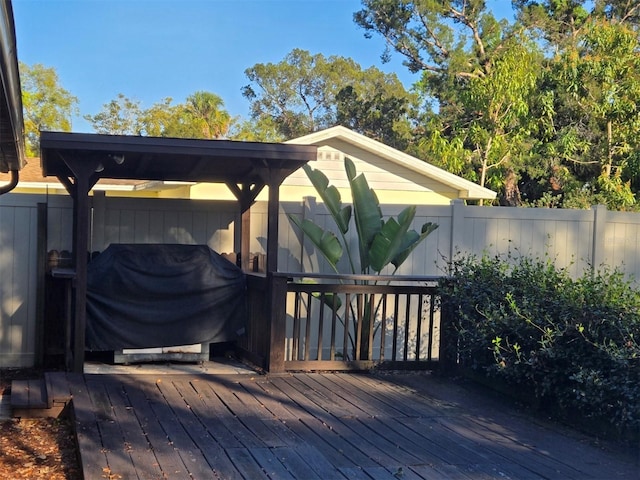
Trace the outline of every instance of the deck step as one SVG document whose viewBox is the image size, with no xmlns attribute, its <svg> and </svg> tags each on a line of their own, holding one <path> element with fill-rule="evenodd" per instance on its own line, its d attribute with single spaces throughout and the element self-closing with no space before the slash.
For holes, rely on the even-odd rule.
<svg viewBox="0 0 640 480">
<path fill-rule="evenodd" d="M 41 378 L 36 380 L 16 380 L 12 381 L 11 392 L 11 400 L 12 408 L 46 408 L 48 407 L 46 395 L 46 390 L 44 382 Z"/>
<path fill-rule="evenodd" d="M 59 385 L 62 379 L 57 377 L 49 378 L 45 377 L 44 379 L 18 380 L 12 381 L 11 390 L 11 410 L 14 417 L 32 418 L 35 417 L 58 417 L 62 412 L 70 399 L 70 394 L 68 389 L 65 397 L 63 387 Z M 48 390 L 54 392 L 53 396 L 48 395 Z M 66 377 L 63 382 L 66 384 Z"/>
<path fill-rule="evenodd" d="M 61 406 L 63 407 L 67 405 L 71 400 L 72 395 L 70 390 L 69 377 L 74 376 L 82 376 L 79 374 L 75 374 L 64 372 L 45 372 L 45 382 L 47 393 L 48 407 L 53 408 Z"/>
</svg>

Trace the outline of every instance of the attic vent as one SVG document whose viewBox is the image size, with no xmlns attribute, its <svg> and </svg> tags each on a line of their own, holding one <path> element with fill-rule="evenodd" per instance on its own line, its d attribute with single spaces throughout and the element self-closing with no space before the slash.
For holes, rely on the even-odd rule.
<svg viewBox="0 0 640 480">
<path fill-rule="evenodd" d="M 338 150 L 330 149 L 318 149 L 318 160 L 327 161 L 333 161 L 344 162 L 344 154 Z"/>
</svg>

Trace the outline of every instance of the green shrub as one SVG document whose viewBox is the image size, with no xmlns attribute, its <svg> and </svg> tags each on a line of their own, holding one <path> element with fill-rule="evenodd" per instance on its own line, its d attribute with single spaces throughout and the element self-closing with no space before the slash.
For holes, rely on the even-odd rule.
<svg viewBox="0 0 640 480">
<path fill-rule="evenodd" d="M 507 261 L 497 257 L 467 257 L 454 261 L 450 277 L 440 283 L 443 306 L 451 316 L 457 335 L 457 354 L 460 366 L 490 378 L 498 378 L 519 393 L 525 392 L 533 396 L 537 405 L 570 415 L 609 421 L 619 433 L 636 432 L 640 426 L 640 294 L 619 271 L 602 271 L 573 280 L 565 270 L 556 268 L 551 262 L 524 257 Z"/>
</svg>

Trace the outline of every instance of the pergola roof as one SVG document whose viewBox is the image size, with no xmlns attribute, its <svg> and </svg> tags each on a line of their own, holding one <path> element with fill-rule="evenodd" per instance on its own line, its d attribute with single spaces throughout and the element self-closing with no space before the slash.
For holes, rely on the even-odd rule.
<svg viewBox="0 0 640 480">
<path fill-rule="evenodd" d="M 243 184 L 271 183 L 268 179 L 274 179 L 277 183 L 309 161 L 316 159 L 317 146 L 221 140 L 207 140 L 51 132 L 41 132 L 40 143 L 43 172 L 45 176 L 51 175 L 66 178 L 75 177 L 70 165 L 79 162 L 95 165 L 94 171 L 97 178 L 170 181 L 180 181 Z"/>
</svg>

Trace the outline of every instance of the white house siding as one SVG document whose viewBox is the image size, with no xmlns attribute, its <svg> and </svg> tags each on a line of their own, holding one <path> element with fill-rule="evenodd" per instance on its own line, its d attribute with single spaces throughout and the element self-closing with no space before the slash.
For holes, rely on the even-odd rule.
<svg viewBox="0 0 640 480">
<path fill-rule="evenodd" d="M 353 161 L 358 174 L 364 173 L 370 186 L 374 189 L 379 197 L 381 203 L 387 203 L 391 201 L 410 202 L 426 205 L 441 204 L 448 204 L 451 199 L 458 198 L 458 194 L 456 190 L 424 176 L 341 140 L 334 139 L 331 147 L 325 146 L 319 148 L 317 161 L 308 164 L 314 169 L 322 171 L 333 185 L 339 190 L 344 202 L 350 202 L 350 191 L 344 165 L 344 157 L 348 157 Z M 281 200 L 300 200 L 302 195 L 314 195 L 315 191 L 303 170 L 299 169 L 288 177 L 283 183 L 281 191 Z M 303 192 L 299 198 L 292 198 L 288 190 L 298 193 Z M 302 192 L 300 188 L 307 189 Z"/>
</svg>

